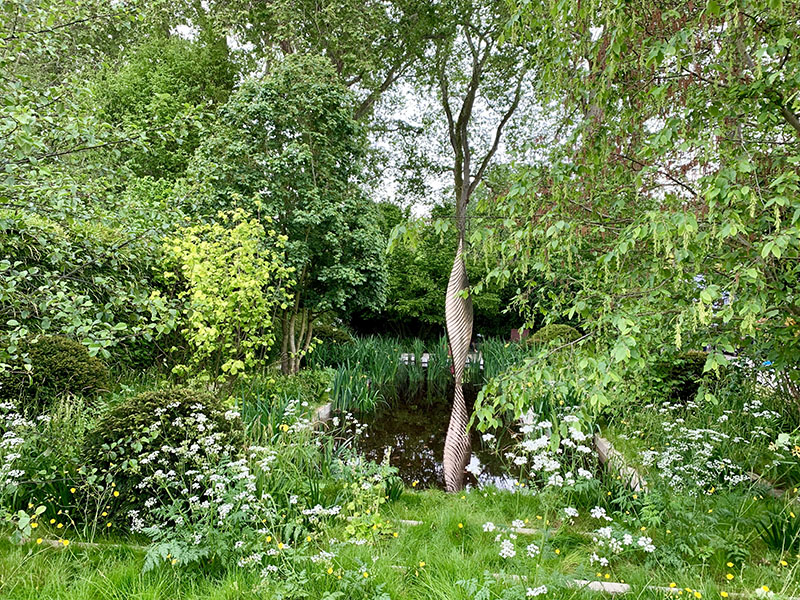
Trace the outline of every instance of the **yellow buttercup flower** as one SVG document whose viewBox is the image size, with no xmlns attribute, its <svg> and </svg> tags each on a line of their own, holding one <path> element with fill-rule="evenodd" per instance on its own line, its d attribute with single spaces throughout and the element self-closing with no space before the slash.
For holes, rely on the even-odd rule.
<svg viewBox="0 0 800 600">
<path fill-rule="evenodd" d="M 726 565 L 730 568 L 731 568 L 735 565 L 731 562 L 727 562 Z"/>
<path fill-rule="evenodd" d="M 369 573 L 366 571 L 363 572 L 363 577 L 365 578 L 369 577 Z"/>
<path fill-rule="evenodd" d="M 43 541 L 43 539 L 41 538 L 37 538 L 36 543 L 38 545 L 40 545 Z"/>
<path fill-rule="evenodd" d="M 560 549 L 556 548 L 554 552 L 556 553 L 554 554 L 560 555 L 561 551 Z"/>
<path fill-rule="evenodd" d="M 770 590 L 770 588 L 766 585 L 764 585 L 760 588 L 765 592 L 769 592 Z"/>
<path fill-rule="evenodd" d="M 463 529 L 463 523 L 458 523 L 458 527 L 459 529 Z"/>
<path fill-rule="evenodd" d="M 721 597 L 726 598 L 730 595 L 725 591 L 721 591 L 723 592 L 720 592 Z"/>
<path fill-rule="evenodd" d="M 119 495 L 119 491 L 114 490 L 113 495 L 114 497 L 118 497 Z"/>
<path fill-rule="evenodd" d="M 419 563 L 419 567 L 422 568 L 426 566 L 426 563 L 424 561 L 420 561 Z"/>
<path fill-rule="evenodd" d="M 696 591 L 694 593 L 694 597 L 700 599 L 698 598 L 702 598 L 702 594 L 700 592 Z"/>
<path fill-rule="evenodd" d="M 676 587 L 676 583 L 675 582 L 671 582 L 669 585 L 670 588 L 674 588 Z"/>
</svg>

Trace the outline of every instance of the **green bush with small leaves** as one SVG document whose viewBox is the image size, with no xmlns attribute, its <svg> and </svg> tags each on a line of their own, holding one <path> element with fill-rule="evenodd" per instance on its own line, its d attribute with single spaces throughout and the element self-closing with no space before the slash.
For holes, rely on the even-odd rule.
<svg viewBox="0 0 800 600">
<path fill-rule="evenodd" d="M 547 344 L 554 342 L 568 343 L 576 340 L 580 337 L 580 333 L 574 328 L 568 325 L 560 324 L 550 324 L 543 327 L 530 336 L 529 343 Z"/>
<path fill-rule="evenodd" d="M 61 336 L 42 336 L 25 342 L 22 344 L 23 356 L 27 355 L 27 363 L 20 360 L 14 365 L 0 382 L 0 397 L 17 401 L 22 409 L 34 409 L 38 410 L 50 405 L 55 397 L 67 394 L 80 395 L 91 397 L 109 389 L 110 383 L 109 371 L 101 360 L 91 356 L 85 346 L 74 340 Z"/>
<path fill-rule="evenodd" d="M 184 478 L 191 489 L 191 471 L 211 461 L 236 456 L 243 443 L 243 426 L 238 412 L 228 409 L 222 401 L 207 392 L 191 388 L 166 388 L 133 396 L 117 404 L 101 417 L 87 436 L 83 451 L 84 463 L 90 466 L 97 478 L 115 488 L 114 504 L 109 512 L 118 518 L 124 516 L 131 510 L 144 511 L 147 499 L 158 495 L 162 489 L 157 480 L 160 475 L 174 472 L 177 477 Z"/>
</svg>

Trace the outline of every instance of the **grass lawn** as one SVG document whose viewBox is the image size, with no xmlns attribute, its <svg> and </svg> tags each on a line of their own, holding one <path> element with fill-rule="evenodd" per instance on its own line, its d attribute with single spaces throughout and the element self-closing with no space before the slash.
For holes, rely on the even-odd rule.
<svg viewBox="0 0 800 600">
<path fill-rule="evenodd" d="M 398 501 L 385 506 L 372 538 L 366 544 L 342 544 L 333 562 L 308 562 L 303 578 L 306 598 L 354 598 L 381 589 L 393 598 L 427 599 L 524 597 L 527 589 L 547 584 L 550 598 L 598 597 L 597 593 L 568 587 L 573 579 L 627 582 L 633 586 L 635 597 L 665 597 L 662 591 L 647 591 L 646 586 L 673 586 L 684 589 L 684 596 L 718 598 L 722 592 L 752 596 L 763 585 L 784 597 L 800 593 L 797 578 L 797 556 L 774 556 L 753 542 L 749 560 L 733 563 L 717 552 L 703 557 L 676 570 L 675 563 L 683 545 L 701 528 L 706 536 L 737 534 L 730 519 L 743 520 L 761 504 L 774 503 L 773 499 L 727 494 L 699 498 L 691 520 L 675 521 L 674 525 L 646 528 L 644 533 L 652 538 L 657 550 L 645 560 L 623 559 L 608 567 L 587 568 L 587 555 L 593 551 L 592 532 L 598 522 L 585 511 L 571 524 L 538 496 L 486 490 L 450 495 L 435 490 L 407 491 Z M 144 552 L 134 546 L 126 548 L 123 538 L 113 547 L 85 547 L 76 542 L 62 549 L 31 543 L 19 547 L 4 540 L 0 546 L 0 597 L 12 599 L 48 599 L 274 598 L 276 593 L 269 582 L 245 570 L 229 570 L 223 575 L 201 568 L 187 570 L 166 566 L 142 574 Z M 516 533 L 514 558 L 501 558 L 495 536 L 515 520 L 522 520 L 524 529 L 538 530 L 534 534 Z M 323 550 L 330 546 L 330 537 L 347 536 L 344 521 L 327 539 L 309 542 Z M 525 550 L 532 543 L 540 550 L 530 558 Z M 631 515 L 626 525 L 639 524 L 642 515 Z M 742 514 L 730 515 L 731 506 L 739 506 Z M 402 524 L 401 520 L 423 521 L 420 525 Z M 497 529 L 485 532 L 487 522 L 495 525 Z M 705 512 L 704 523 L 696 520 Z"/>
</svg>

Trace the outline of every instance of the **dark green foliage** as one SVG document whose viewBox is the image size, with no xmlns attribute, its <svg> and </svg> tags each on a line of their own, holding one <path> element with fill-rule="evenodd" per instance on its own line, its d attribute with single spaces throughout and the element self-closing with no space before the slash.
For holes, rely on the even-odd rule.
<svg viewBox="0 0 800 600">
<path fill-rule="evenodd" d="M 782 514 L 778 514 L 770 515 L 767 520 L 760 523 L 756 527 L 764 543 L 772 550 L 781 553 L 792 551 L 796 551 L 800 546 L 800 517 Z"/>
<path fill-rule="evenodd" d="M 164 182 L 143 178 L 132 182 L 117 194 L 95 195 L 96 189 L 81 189 L 87 202 L 66 202 L 57 194 L 41 194 L 25 209 L 0 209 L 0 296 L 4 299 L 0 308 L 0 364 L 19 360 L 20 343 L 32 332 L 59 334 L 78 339 L 94 353 L 111 362 L 130 362 L 130 357 L 151 366 L 159 351 L 152 338 L 174 328 L 170 297 L 157 292 L 156 272 L 160 271 L 161 236 L 172 227 L 176 214 L 168 199 L 172 188 Z"/>
<path fill-rule="evenodd" d="M 653 370 L 653 378 L 656 384 L 656 389 L 670 398 L 685 402 L 694 399 L 705 377 L 704 368 L 707 358 L 706 352 L 692 350 L 686 352 L 670 355 L 657 363 Z"/>
<path fill-rule="evenodd" d="M 204 216 L 238 205 L 260 215 L 271 215 L 275 220 L 275 229 L 286 238 L 286 255 L 295 272 L 292 300 L 279 318 L 283 328 L 282 369 L 284 373 L 297 372 L 303 354 L 308 350 L 312 337 L 303 335 L 314 318 L 326 312 L 343 318 L 356 311 L 378 309 L 385 303 L 386 274 L 384 257 L 386 241 L 378 226 L 378 211 L 359 183 L 363 181 L 367 141 L 365 128 L 353 118 L 354 98 L 326 58 L 293 54 L 274 66 L 266 79 L 245 81 L 220 112 L 214 133 L 203 140 L 190 167 L 184 201 Z"/>
<path fill-rule="evenodd" d="M 530 343 L 548 344 L 552 342 L 568 343 L 576 340 L 580 337 L 580 333 L 574 328 L 568 325 L 560 324 L 550 324 L 541 328 L 528 338 Z"/>
<path fill-rule="evenodd" d="M 403 231 L 391 245 L 391 250 L 387 256 L 388 282 L 386 306 L 379 312 L 361 315 L 363 321 L 354 324 L 357 330 L 382 334 L 390 331 L 403 337 L 420 337 L 430 341 L 436 340 L 444 330 L 444 309 L 445 295 L 456 245 L 456 232 L 452 225 L 452 208 L 440 205 L 432 207 L 430 219 L 414 220 L 400 208 L 388 203 L 379 203 L 380 227 L 390 239 L 393 228 L 398 227 L 398 234 Z M 519 318 L 516 312 L 503 312 L 510 306 L 515 288 L 511 284 L 501 287 L 484 283 L 479 290 L 472 289 L 475 322 L 473 330 L 485 336 L 506 336 Z M 466 257 L 469 280 L 475 284 L 485 279 L 487 268 L 484 258 L 475 252 L 469 252 Z"/>
<path fill-rule="evenodd" d="M 404 489 L 404 481 L 398 476 L 393 476 L 385 479 L 386 499 L 392 502 L 399 500 L 403 493 Z"/>
<path fill-rule="evenodd" d="M 29 373 L 21 360 L 17 363 L 0 388 L 0 396 L 19 400 L 23 408 L 34 408 L 39 409 L 51 403 L 52 399 L 62 394 L 80 394 L 86 396 L 92 396 L 107 390 L 110 384 L 108 368 L 98 358 L 90 356 L 88 350 L 81 343 L 62 336 L 41 336 L 23 344 L 23 354 L 27 354 L 30 367 Z"/>
<path fill-rule="evenodd" d="M 165 472 L 173 470 L 181 477 L 190 469 L 221 457 L 234 455 L 243 441 L 243 428 L 239 415 L 231 414 L 219 399 L 204 391 L 190 388 L 167 388 L 137 395 L 122 401 L 101 417 L 86 439 L 83 451 L 84 462 L 92 469 L 100 480 L 115 484 L 119 496 L 112 508 L 116 517 L 124 516 L 130 509 L 141 509 L 145 498 L 159 495 L 159 487 L 145 480 L 159 469 Z"/>
<path fill-rule="evenodd" d="M 340 326 L 330 323 L 323 323 L 325 322 L 315 324 L 314 331 L 314 336 L 320 340 L 323 344 L 332 343 L 347 343 L 353 341 L 353 337 L 349 330 L 344 325 Z"/>
</svg>

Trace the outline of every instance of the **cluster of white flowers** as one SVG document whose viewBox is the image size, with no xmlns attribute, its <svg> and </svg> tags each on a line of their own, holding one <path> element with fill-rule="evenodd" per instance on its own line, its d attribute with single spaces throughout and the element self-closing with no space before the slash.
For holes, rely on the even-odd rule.
<svg viewBox="0 0 800 600">
<path fill-rule="evenodd" d="M 612 521 L 612 518 L 606 514 L 605 508 L 599 506 L 595 506 L 595 507 L 591 509 L 590 514 L 594 519 L 603 519 L 607 521 Z"/>
<path fill-rule="evenodd" d="M 537 587 L 533 588 L 528 587 L 526 593 L 526 597 L 534 597 L 546 594 L 548 590 L 547 586 L 542 585 Z"/>
<path fill-rule="evenodd" d="M 616 532 L 612 526 L 605 526 L 596 530 L 592 539 L 596 548 L 590 557 L 590 564 L 593 565 L 597 564 L 604 567 L 610 566 L 610 555 L 619 555 L 625 552 L 634 552 L 638 550 L 650 553 L 654 552 L 656 548 L 651 538 L 646 536 L 641 536 L 634 541 L 634 536 L 627 532 Z"/>
<path fill-rule="evenodd" d="M 337 505 L 329 508 L 325 508 L 318 504 L 312 508 L 308 509 L 304 509 L 301 511 L 303 515 L 310 516 L 335 516 L 341 514 L 341 506 Z"/>
<path fill-rule="evenodd" d="M 516 556 L 516 552 L 513 541 L 510 539 L 502 539 L 500 542 L 500 547 L 499 556 L 507 559 L 512 558 Z"/>
<path fill-rule="evenodd" d="M 469 473 L 478 478 L 481 474 L 482 470 L 480 461 L 476 455 L 472 455 L 468 464 L 465 469 Z"/>
<path fill-rule="evenodd" d="M 672 439 L 669 445 L 662 451 L 650 449 L 641 452 L 641 462 L 644 467 L 655 465 L 659 476 L 675 489 L 685 491 L 693 495 L 713 484 L 718 485 L 722 480 L 732 487 L 740 483 L 748 481 L 749 477 L 742 467 L 726 456 L 720 456 L 720 448 L 728 442 L 741 443 L 721 431 L 699 428 L 689 428 L 681 424 L 666 422 L 663 427 L 666 432 L 672 434 Z"/>
<path fill-rule="evenodd" d="M 593 479 L 593 474 L 590 468 L 596 463 L 589 441 L 591 436 L 581 430 L 581 418 L 576 412 L 577 406 L 560 406 L 549 420 L 541 419 L 537 413 L 531 410 L 522 417 L 520 431 L 524 437 L 515 449 L 504 454 L 505 458 L 518 470 L 519 479 L 537 483 L 535 485 L 515 486 L 515 490 L 531 490 L 534 494 L 539 487 L 549 488 L 572 488 L 584 481 Z M 568 428 L 564 429 L 563 424 L 568 424 Z M 566 431 L 566 435 L 562 435 L 560 431 Z"/>
<path fill-rule="evenodd" d="M 315 563 L 323 561 L 326 562 L 330 562 L 336 556 L 334 553 L 323 550 L 322 549 L 319 553 L 310 557 L 310 560 Z"/>
<path fill-rule="evenodd" d="M 25 474 L 19 462 L 22 457 L 20 450 L 25 443 L 25 435 L 36 428 L 37 421 L 28 419 L 16 411 L 14 404 L 9 402 L 1 402 L 0 407 L 0 431 L 2 435 L 0 439 L 0 499 L 7 494 L 13 494 Z"/>
</svg>

